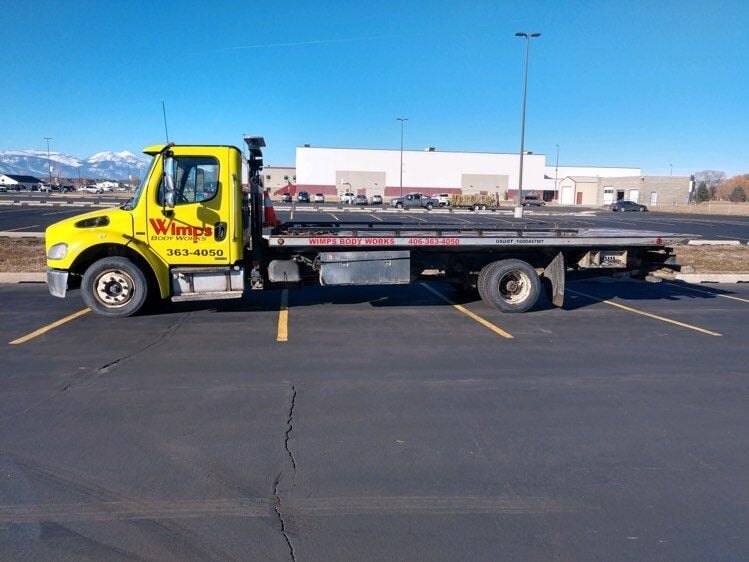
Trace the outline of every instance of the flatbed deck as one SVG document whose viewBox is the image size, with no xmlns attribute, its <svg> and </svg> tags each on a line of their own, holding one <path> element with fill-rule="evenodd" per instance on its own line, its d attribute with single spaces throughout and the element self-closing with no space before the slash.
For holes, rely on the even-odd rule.
<svg viewBox="0 0 749 562">
<path fill-rule="evenodd" d="M 516 226 L 498 228 L 494 227 L 457 226 L 453 224 L 427 224 L 417 225 L 395 222 L 287 222 L 273 229 L 270 234 L 264 236 L 271 247 L 397 247 L 420 248 L 452 246 L 457 247 L 506 247 L 510 246 L 589 247 L 656 247 L 682 244 L 695 236 L 683 234 L 623 229 L 566 228 L 540 223 L 523 223 Z"/>
</svg>

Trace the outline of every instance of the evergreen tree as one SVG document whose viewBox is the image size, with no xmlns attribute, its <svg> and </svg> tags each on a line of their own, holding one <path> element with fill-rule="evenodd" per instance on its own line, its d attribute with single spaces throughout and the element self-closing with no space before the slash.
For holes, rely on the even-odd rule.
<svg viewBox="0 0 749 562">
<path fill-rule="evenodd" d="M 710 199 L 710 192 L 705 182 L 701 182 L 698 187 L 695 196 L 695 203 L 699 203 L 707 201 Z"/>
<path fill-rule="evenodd" d="M 742 186 L 735 186 L 732 191 L 730 197 L 730 201 L 735 202 L 744 202 L 747 200 L 747 196 Z"/>
</svg>

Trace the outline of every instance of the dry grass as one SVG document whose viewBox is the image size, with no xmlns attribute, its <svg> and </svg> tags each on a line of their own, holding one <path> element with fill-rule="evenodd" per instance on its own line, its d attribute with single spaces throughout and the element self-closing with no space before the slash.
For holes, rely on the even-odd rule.
<svg viewBox="0 0 749 562">
<path fill-rule="evenodd" d="M 677 263 L 684 265 L 693 265 L 697 272 L 749 273 L 749 246 L 676 246 Z M 45 248 L 43 239 L 25 238 L 0 238 L 0 272 L 43 272 L 45 267 Z"/>
<path fill-rule="evenodd" d="M 707 273 L 749 273 L 749 246 L 676 246 L 675 250 L 678 263 L 682 265 L 694 265 L 696 272 Z"/>
<path fill-rule="evenodd" d="M 45 246 L 44 239 L 34 238 L 8 238 L 0 237 L 0 272 L 40 272 L 44 271 L 46 261 L 45 256 Z"/>
</svg>

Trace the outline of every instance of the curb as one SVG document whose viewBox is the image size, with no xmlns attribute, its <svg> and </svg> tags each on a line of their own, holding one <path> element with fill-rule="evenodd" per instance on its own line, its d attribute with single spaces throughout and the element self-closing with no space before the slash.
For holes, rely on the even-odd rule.
<svg viewBox="0 0 749 562">
<path fill-rule="evenodd" d="M 45 234 L 44 232 L 39 232 L 7 231 L 0 231 L 0 237 L 13 238 L 44 238 Z"/>
<path fill-rule="evenodd" d="M 749 273 L 677 273 L 674 277 L 674 279 L 690 283 L 724 283 L 728 284 L 745 283 L 749 283 Z"/>
<path fill-rule="evenodd" d="M 44 272 L 15 272 L 13 273 L 0 273 L 0 284 L 34 283 L 46 283 L 47 278 Z"/>
<path fill-rule="evenodd" d="M 698 240 L 689 240 L 687 245 L 694 246 L 737 246 L 742 244 L 739 240 L 704 240 L 700 239 Z"/>
</svg>

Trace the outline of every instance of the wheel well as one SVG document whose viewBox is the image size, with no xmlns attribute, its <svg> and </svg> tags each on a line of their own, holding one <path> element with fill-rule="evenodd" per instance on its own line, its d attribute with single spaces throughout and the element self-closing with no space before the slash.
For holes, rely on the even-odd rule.
<svg viewBox="0 0 749 562">
<path fill-rule="evenodd" d="M 158 283 L 155 274 L 150 266 L 144 258 L 135 251 L 128 247 L 120 244 L 100 244 L 87 249 L 78 256 L 70 268 L 70 272 L 79 283 L 85 272 L 93 263 L 103 258 L 110 257 L 123 257 L 127 258 L 135 264 L 144 274 L 151 289 L 154 289 L 158 295 Z"/>
</svg>

